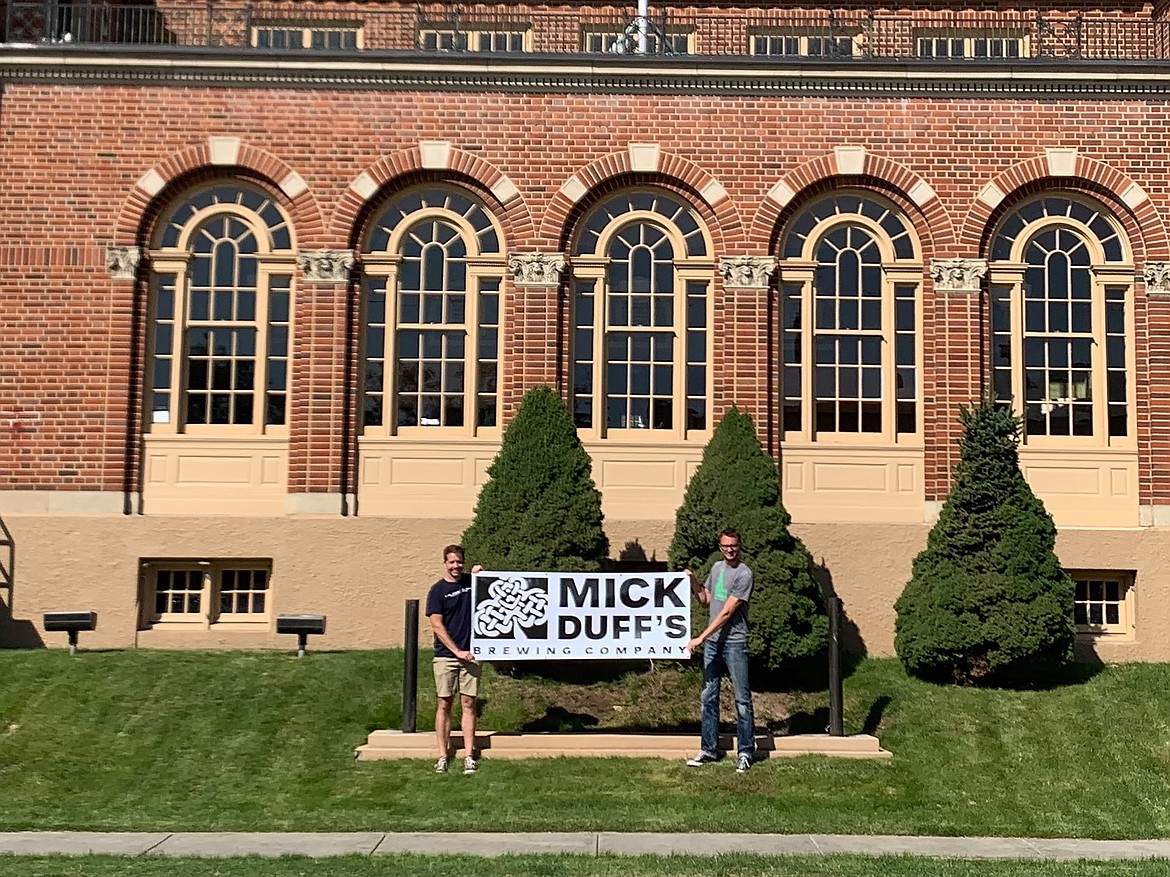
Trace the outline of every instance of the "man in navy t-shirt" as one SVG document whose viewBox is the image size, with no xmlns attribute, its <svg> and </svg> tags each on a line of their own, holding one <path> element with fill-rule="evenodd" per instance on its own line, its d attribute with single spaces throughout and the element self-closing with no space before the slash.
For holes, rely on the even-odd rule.
<svg viewBox="0 0 1170 877">
<path fill-rule="evenodd" d="M 472 611 L 471 576 L 464 573 L 465 553 L 461 545 L 448 545 L 443 552 L 445 575 L 430 588 L 425 610 L 434 631 L 434 658 L 433 665 L 437 696 L 437 707 L 435 725 L 438 748 L 438 759 L 435 765 L 436 772 L 446 772 L 451 754 L 449 748 L 452 709 L 455 692 L 459 691 L 462 707 L 461 725 L 465 754 L 463 772 L 468 776 L 477 770 L 475 755 L 476 703 L 481 668 L 469 649 Z"/>
</svg>

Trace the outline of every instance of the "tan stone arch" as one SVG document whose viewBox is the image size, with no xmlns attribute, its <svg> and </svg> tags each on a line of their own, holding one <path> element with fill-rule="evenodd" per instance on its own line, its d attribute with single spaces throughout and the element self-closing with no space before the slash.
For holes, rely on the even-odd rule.
<svg viewBox="0 0 1170 877">
<path fill-rule="evenodd" d="M 384 156 L 357 176 L 343 192 L 332 216 L 329 226 L 331 237 L 355 245 L 364 215 L 379 192 L 395 181 L 423 174 L 434 174 L 458 182 L 467 182 L 483 197 L 496 202 L 491 209 L 504 228 L 506 251 L 526 248 L 534 238 L 534 224 L 528 207 L 515 183 L 495 165 L 446 141 L 421 141 L 419 145 Z"/>
<path fill-rule="evenodd" d="M 692 161 L 672 153 L 662 151 L 657 143 L 630 143 L 627 149 L 604 156 L 581 168 L 562 184 L 546 208 L 540 228 L 539 239 L 543 248 L 564 249 L 571 230 L 584 204 L 600 191 L 621 186 L 632 180 L 661 184 L 700 201 L 710 215 L 705 219 L 717 253 L 746 253 L 745 228 L 738 209 L 724 187 L 714 176 Z"/>
<path fill-rule="evenodd" d="M 1134 251 L 1135 262 L 1139 267 L 1147 261 L 1170 259 L 1170 245 L 1164 224 L 1151 198 L 1137 183 L 1120 171 L 1102 162 L 1083 155 L 1073 148 L 1053 148 L 1040 155 L 1011 166 L 992 179 L 980 190 L 965 216 L 958 244 L 966 255 L 986 255 L 993 229 L 1005 210 L 1027 196 L 1041 191 L 1062 189 L 1091 195 L 1106 203 L 1122 225 Z"/>
<path fill-rule="evenodd" d="M 264 181 L 285 196 L 285 204 L 298 247 L 321 247 L 329 245 L 324 240 L 325 227 L 321 210 L 304 179 L 287 163 L 263 149 L 246 143 L 235 137 L 211 136 L 203 143 L 191 146 L 158 162 L 141 176 L 123 202 L 115 221 L 114 240 L 115 245 L 130 246 L 144 243 L 142 237 L 175 183 L 195 181 L 204 174 L 209 180 L 243 170 L 246 176 Z"/>
<path fill-rule="evenodd" d="M 954 228 L 950 215 L 935 191 L 924 179 L 902 164 L 889 158 L 870 152 L 861 146 L 840 146 L 832 152 L 810 160 L 787 174 L 773 185 L 753 219 L 748 236 L 753 247 L 765 252 L 773 252 L 784 220 L 795 205 L 804 201 L 800 196 L 811 191 L 824 190 L 854 183 L 890 196 L 905 210 L 919 237 L 932 256 L 944 255 L 954 249 Z"/>
</svg>

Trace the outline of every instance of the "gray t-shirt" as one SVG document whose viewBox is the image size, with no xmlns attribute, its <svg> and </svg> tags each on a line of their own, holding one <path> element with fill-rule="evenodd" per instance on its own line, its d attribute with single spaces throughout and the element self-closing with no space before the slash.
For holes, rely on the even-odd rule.
<svg viewBox="0 0 1170 877">
<path fill-rule="evenodd" d="M 720 643 L 746 643 L 748 638 L 748 606 L 754 583 L 752 570 L 742 561 L 734 568 L 727 565 L 725 561 L 719 560 L 713 565 L 707 579 L 705 587 L 711 592 L 709 608 L 711 621 L 721 612 L 729 596 L 734 596 L 742 601 L 730 618 L 711 638 Z"/>
</svg>

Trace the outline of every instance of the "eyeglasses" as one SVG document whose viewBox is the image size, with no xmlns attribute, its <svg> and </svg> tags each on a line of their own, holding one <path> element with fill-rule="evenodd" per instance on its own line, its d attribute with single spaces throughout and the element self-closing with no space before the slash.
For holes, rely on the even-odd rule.
<svg viewBox="0 0 1170 877">
<path fill-rule="evenodd" d="M 721 550 L 736 550 L 740 548 L 740 546 L 738 543 L 729 545 L 725 544 L 720 544 L 719 546 Z"/>
</svg>

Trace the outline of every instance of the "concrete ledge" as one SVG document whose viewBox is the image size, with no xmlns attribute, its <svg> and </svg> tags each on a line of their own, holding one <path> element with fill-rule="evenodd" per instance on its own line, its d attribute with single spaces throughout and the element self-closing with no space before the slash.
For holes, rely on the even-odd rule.
<svg viewBox="0 0 1170 877">
<path fill-rule="evenodd" d="M 477 733 L 476 746 L 487 757 L 493 759 L 519 759 L 545 757 L 620 757 L 676 759 L 684 760 L 698 752 L 699 738 L 690 734 L 581 733 L 550 732 L 509 734 L 485 731 Z M 806 755 L 823 755 L 836 757 L 878 759 L 893 757 L 891 753 L 881 748 L 878 739 L 870 735 L 835 737 L 823 735 L 771 736 L 761 735 L 756 737 L 757 759 Z M 359 761 L 434 758 L 436 738 L 429 732 L 406 734 L 399 731 L 377 730 L 370 734 L 366 743 L 355 750 Z M 735 750 L 733 735 L 725 734 L 720 737 L 720 749 L 726 752 Z M 456 753 L 462 746 L 462 737 L 455 733 L 451 736 L 450 751 Z"/>
<path fill-rule="evenodd" d="M 359 854 L 366 855 L 372 854 L 385 837 L 381 832 L 359 833 L 329 833 L 265 832 L 247 833 L 181 832 L 172 834 L 147 852 L 151 855 L 175 857 L 228 857 L 249 856 L 276 857 L 288 855 L 323 857 Z"/>
<path fill-rule="evenodd" d="M 168 833 L 109 832 L 39 832 L 31 831 L 0 833 L 0 854 L 25 855 L 83 855 L 94 854 L 136 856 L 145 854 L 168 838 Z"/>
<path fill-rule="evenodd" d="M 597 856 L 597 834 L 590 832 L 558 833 L 497 833 L 477 832 L 441 833 L 421 832 L 387 834 L 375 850 L 375 854 L 412 853 L 437 854 L 470 853 L 488 857 L 511 854 L 558 854 L 562 853 Z"/>
<path fill-rule="evenodd" d="M 567 853 L 587 856 L 676 855 L 712 856 L 729 853 L 751 853 L 784 856 L 846 854 L 865 856 L 919 856 L 937 858 L 1088 861 L 1170 859 L 1170 840 L 1098 840 L 1030 838 L 776 834 L 571 832 L 500 833 L 447 831 L 389 833 L 377 832 L 325 833 L 183 832 L 172 833 L 24 832 L 0 833 L 0 854 L 31 855 L 89 854 L 221 857 L 304 855 L 314 857 L 406 853 L 484 856 Z"/>
<path fill-rule="evenodd" d="M 821 854 L 855 854 L 912 855 L 938 857 L 1031 859 L 1037 857 L 1037 852 L 1024 841 L 1017 838 L 914 837 L 904 836 L 873 836 L 860 843 L 860 838 L 844 835 L 813 835 L 812 839 Z"/>
<path fill-rule="evenodd" d="M 602 832 L 598 835 L 598 855 L 677 855 L 710 856 L 728 853 L 816 856 L 820 851 L 809 835 L 699 833 L 691 834 L 667 833 L 626 833 Z"/>
<path fill-rule="evenodd" d="M 126 494 L 116 491 L 0 490 L 0 514 L 57 515 L 124 515 Z M 137 495 L 133 495 L 131 505 L 135 510 L 137 506 Z"/>
</svg>

